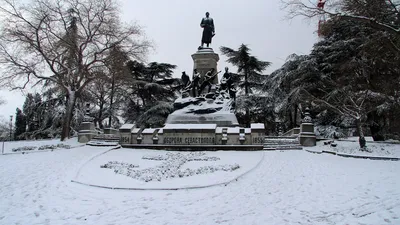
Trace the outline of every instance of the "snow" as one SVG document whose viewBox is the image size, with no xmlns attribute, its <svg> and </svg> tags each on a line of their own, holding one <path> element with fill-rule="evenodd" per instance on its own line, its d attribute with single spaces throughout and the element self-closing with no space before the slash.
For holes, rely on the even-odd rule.
<svg viewBox="0 0 400 225">
<path fill-rule="evenodd" d="M 217 125 L 215 124 L 171 124 L 167 123 L 163 128 L 164 129 L 216 129 Z"/>
<path fill-rule="evenodd" d="M 231 105 L 232 100 L 230 99 L 222 98 L 220 95 L 216 100 L 210 99 L 206 99 L 206 101 L 202 101 L 196 104 L 191 104 L 181 109 L 177 110 L 172 113 L 174 115 L 185 115 L 194 111 L 208 109 L 215 109 L 222 108 L 216 112 L 212 113 L 209 113 L 209 115 L 218 114 L 232 114 Z M 196 98 L 191 97 L 187 97 L 185 98 L 179 98 L 174 101 L 184 103 L 196 101 Z M 219 102 L 220 104 L 216 103 Z"/>
<path fill-rule="evenodd" d="M 118 129 L 123 130 L 130 130 L 136 125 L 134 124 L 124 124 Z"/>
<path fill-rule="evenodd" d="M 240 129 L 242 128 L 239 127 L 230 127 L 227 129 L 227 133 L 230 134 L 232 134 L 230 133 L 236 134 L 240 133 Z"/>
<path fill-rule="evenodd" d="M 400 143 L 384 143 L 386 142 L 381 143 L 373 142 L 371 137 L 365 137 L 367 142 L 367 151 L 360 151 L 360 149 L 358 141 L 358 137 L 351 137 L 351 138 L 335 140 L 334 143 L 337 144 L 336 147 L 333 147 L 329 144 L 324 146 L 324 141 L 317 142 L 317 146 L 313 147 L 307 147 L 308 150 L 317 152 L 320 151 L 327 151 L 349 155 L 361 156 L 374 157 L 389 157 L 400 158 Z"/>
<path fill-rule="evenodd" d="M 152 128 L 147 128 L 143 130 L 142 133 L 143 134 L 153 134 L 154 133 L 156 129 Z"/>
<path fill-rule="evenodd" d="M 0 221 L 0 225 L 19 224 L 74 224 L 87 225 L 92 224 L 103 225 L 116 224 L 120 225 L 137 224 L 234 224 L 309 224 L 318 225 L 341 224 L 400 224 L 400 180 L 398 176 L 400 169 L 400 162 L 346 158 L 322 154 L 312 154 L 305 151 L 266 151 L 260 164 L 252 171 L 225 185 L 220 185 L 207 188 L 178 190 L 120 190 L 104 189 L 82 185 L 71 181 L 79 171 L 83 172 L 98 160 L 101 165 L 113 160 L 112 156 L 124 162 L 148 167 L 159 164 L 159 161 L 149 160 L 144 165 L 135 157 L 141 155 L 160 155 L 162 151 L 133 149 L 128 150 L 124 149 L 109 151 L 110 147 L 95 147 L 85 146 L 65 150 L 41 152 L 37 154 L 18 154 L 0 155 Z M 113 174 L 112 170 L 98 167 L 91 175 L 94 180 L 106 180 L 110 177 L 103 177 L 106 170 Z M 217 156 L 223 160 L 232 158 L 232 152 L 207 152 L 207 157 Z M 236 152 L 241 154 L 242 161 L 232 160 L 227 163 L 235 162 L 241 165 L 256 152 Z M 232 172 L 220 172 L 213 179 L 220 180 Z M 188 162 L 184 166 L 195 168 L 194 164 L 200 162 Z M 200 175 L 192 178 L 208 180 Z M 24 146 L 36 144 L 27 141 Z M 205 176 L 211 176 L 216 174 L 210 173 Z"/>
<path fill-rule="evenodd" d="M 262 123 L 252 123 L 251 125 L 251 129 L 265 129 L 265 125 Z"/>
<path fill-rule="evenodd" d="M 136 128 L 132 129 L 131 133 L 137 134 L 141 129 L 139 128 Z"/>
<path fill-rule="evenodd" d="M 82 168 L 73 180 L 80 183 L 97 186 L 102 186 L 112 188 L 147 189 L 175 189 L 201 187 L 205 187 L 228 182 L 235 179 L 251 170 L 259 163 L 262 158 L 263 152 L 249 152 L 227 151 L 208 152 L 207 154 L 203 152 L 181 152 L 154 151 L 135 149 L 119 149 L 117 150 L 108 152 L 92 160 Z M 100 167 L 110 162 L 118 162 L 110 164 L 119 164 L 123 163 L 136 165 L 139 167 L 132 170 L 122 167 L 117 173 L 113 170 L 101 168 Z M 227 168 L 237 164 L 241 167 L 230 172 L 220 171 L 221 167 Z M 207 168 L 216 172 L 207 173 Z M 185 172 L 192 173 L 189 177 L 185 175 Z M 155 157 L 158 160 L 148 160 Z M 146 182 L 149 178 L 151 182 Z M 195 170 L 199 171 L 193 173 Z"/>
</svg>

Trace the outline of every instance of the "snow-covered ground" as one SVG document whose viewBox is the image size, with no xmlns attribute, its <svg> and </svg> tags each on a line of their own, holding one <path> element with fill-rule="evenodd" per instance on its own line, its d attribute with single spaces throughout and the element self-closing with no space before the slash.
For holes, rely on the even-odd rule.
<svg viewBox="0 0 400 225">
<path fill-rule="evenodd" d="M 0 142 L 0 151 L 5 154 L 9 154 L 16 153 L 14 154 L 29 153 L 48 151 L 52 149 L 47 148 L 51 146 L 51 147 L 55 146 L 58 147 L 52 150 L 58 150 L 68 148 L 73 148 L 85 145 L 77 142 L 77 138 L 72 138 L 62 142 L 61 143 L 60 139 L 49 139 L 45 140 L 27 141 L 22 141 Z"/>
<path fill-rule="evenodd" d="M 366 147 L 367 145 L 366 151 L 360 151 L 360 149 L 358 141 L 358 137 L 353 137 L 349 138 L 336 140 L 335 139 L 333 143 L 337 145 L 334 147 L 329 144 L 325 146 L 325 143 L 333 140 L 329 140 L 317 142 L 317 147 L 306 147 L 305 149 L 313 151 L 328 151 L 340 153 L 348 155 L 364 156 L 381 157 L 389 157 L 400 158 L 400 143 L 394 141 L 382 142 L 373 142 L 372 137 L 366 137 L 366 142 L 367 140 Z"/>
<path fill-rule="evenodd" d="M 233 151 L 225 152 L 220 151 L 214 152 L 182 152 L 152 151 L 141 149 L 116 149 L 118 150 L 109 151 L 94 158 L 80 168 L 74 180 L 83 184 L 115 188 L 146 189 L 171 189 L 205 187 L 228 182 L 237 178 L 256 167 L 263 158 L 264 153 L 260 151 L 246 152 Z"/>
<path fill-rule="evenodd" d="M 80 224 L 112 225 L 138 224 L 303 224 L 400 224 L 400 161 L 383 161 L 337 157 L 333 155 L 313 154 L 303 151 L 266 151 L 260 165 L 251 172 L 228 184 L 199 189 L 169 190 L 116 190 L 91 187 L 71 182 L 81 167 L 100 158 L 95 156 L 107 151 L 111 147 L 84 147 L 43 152 L 36 154 L 18 154 L 0 155 L 0 225 L 19 224 L 23 225 L 46 224 Z M 228 159 L 231 152 L 212 152 L 222 159 L 226 153 Z M 242 158 L 251 157 L 252 152 L 243 152 Z M 148 150 L 148 155 L 157 155 L 157 151 Z M 101 180 L 103 173 L 91 175 Z M 126 157 L 124 162 L 129 163 L 131 157 Z M 220 173 L 221 180 L 225 173 Z"/>
</svg>

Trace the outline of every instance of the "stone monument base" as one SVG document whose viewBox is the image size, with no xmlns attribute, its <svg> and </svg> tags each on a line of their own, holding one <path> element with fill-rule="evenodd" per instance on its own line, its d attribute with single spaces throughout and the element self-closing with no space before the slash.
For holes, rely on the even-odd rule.
<svg viewBox="0 0 400 225">
<path fill-rule="evenodd" d="M 217 71 L 217 63 L 219 60 L 219 56 L 218 54 L 214 52 L 212 48 L 205 47 L 198 50 L 196 53 L 192 54 L 192 58 L 194 62 L 194 68 L 192 69 L 196 69 L 201 75 L 202 80 L 203 79 L 205 74 L 212 69 L 214 69 L 216 73 Z M 218 77 L 214 77 L 216 78 L 212 81 L 213 85 L 218 83 Z"/>
<path fill-rule="evenodd" d="M 125 126 L 120 130 L 121 138 L 120 145 L 124 147 L 161 149 L 176 150 L 262 150 L 263 146 L 263 139 L 265 135 L 265 131 L 264 124 L 252 124 L 251 128 L 233 127 L 218 126 L 216 123 L 202 124 L 167 124 L 161 128 L 153 128 L 139 129 L 132 126 Z"/>
</svg>

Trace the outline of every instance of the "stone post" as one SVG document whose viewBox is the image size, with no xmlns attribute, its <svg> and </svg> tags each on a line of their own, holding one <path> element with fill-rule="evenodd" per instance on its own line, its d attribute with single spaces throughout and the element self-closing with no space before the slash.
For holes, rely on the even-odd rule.
<svg viewBox="0 0 400 225">
<path fill-rule="evenodd" d="M 86 113 L 84 117 L 84 121 L 81 124 L 78 131 L 78 142 L 81 143 L 86 143 L 90 141 L 93 137 L 97 135 L 97 132 L 95 128 L 94 120 L 93 118 L 89 116 L 89 109 L 90 105 L 89 102 L 86 106 Z"/>
<path fill-rule="evenodd" d="M 303 118 L 302 123 L 300 127 L 300 132 L 299 136 L 300 144 L 303 146 L 315 146 L 316 144 L 316 136 L 314 132 L 314 126 L 312 122 L 312 119 L 309 112 L 309 108 L 306 108 L 305 113 L 305 117 Z"/>
<path fill-rule="evenodd" d="M 121 145 L 132 144 L 131 134 L 133 127 L 134 129 L 134 124 L 125 124 L 119 128 L 120 139 L 120 143 Z"/>
<path fill-rule="evenodd" d="M 262 123 L 252 123 L 251 126 L 251 134 L 252 144 L 255 145 L 263 145 L 265 140 L 265 125 Z"/>
</svg>

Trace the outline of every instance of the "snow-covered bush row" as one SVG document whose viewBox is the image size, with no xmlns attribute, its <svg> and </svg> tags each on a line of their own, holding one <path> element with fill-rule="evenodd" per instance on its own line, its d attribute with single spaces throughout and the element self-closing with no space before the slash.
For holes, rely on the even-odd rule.
<svg viewBox="0 0 400 225">
<path fill-rule="evenodd" d="M 186 170 L 180 171 L 179 176 L 180 177 L 190 176 L 204 174 L 213 173 L 217 171 L 221 171 L 230 172 L 240 168 L 239 164 L 234 164 L 232 165 L 225 165 L 209 166 L 201 167 L 197 169 L 193 169 L 187 168 Z"/>
<path fill-rule="evenodd" d="M 72 147 L 70 145 L 59 143 L 61 144 L 57 144 L 58 149 L 59 148 L 69 149 Z"/>
<path fill-rule="evenodd" d="M 53 150 L 58 148 L 69 149 L 72 147 L 69 145 L 64 144 L 60 143 L 61 144 L 53 145 L 45 145 L 38 147 L 38 148 L 34 146 L 26 146 L 15 148 L 12 149 L 13 152 L 26 151 L 31 151 L 36 149 L 37 148 L 37 150 Z"/>
<path fill-rule="evenodd" d="M 192 169 L 188 168 L 184 170 L 180 169 L 182 165 L 188 162 L 193 161 L 216 161 L 221 159 L 217 157 L 209 157 L 203 152 L 193 152 L 185 154 L 183 153 L 173 153 L 169 152 L 165 155 L 143 156 L 142 159 L 151 160 L 164 161 L 160 165 L 140 170 L 135 170 L 134 167 L 130 167 L 131 164 L 116 162 L 114 162 L 101 166 L 101 168 L 107 168 L 114 169 L 114 173 L 120 174 L 139 180 L 146 182 L 153 181 L 160 181 L 173 178 L 185 177 L 190 176 L 211 173 L 218 171 L 223 171 L 228 172 L 233 171 L 240 168 L 239 164 L 227 165 L 219 165 L 207 166 L 201 167 L 197 169 Z M 112 165 L 116 165 L 113 168 Z"/>
<path fill-rule="evenodd" d="M 24 147 L 13 148 L 12 151 L 14 152 L 25 151 L 29 151 L 34 150 L 37 148 L 34 146 L 22 146 Z"/>
<path fill-rule="evenodd" d="M 100 168 L 103 168 L 114 169 L 114 171 L 117 171 L 122 168 L 138 168 L 139 166 L 137 165 L 115 161 L 109 161 L 109 162 L 105 164 L 100 166 Z"/>
<path fill-rule="evenodd" d="M 44 145 L 39 147 L 38 150 L 53 150 L 59 148 L 70 149 L 71 147 L 72 146 L 68 145 L 60 143 L 61 144 L 53 145 Z"/>
</svg>

